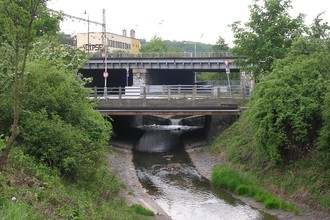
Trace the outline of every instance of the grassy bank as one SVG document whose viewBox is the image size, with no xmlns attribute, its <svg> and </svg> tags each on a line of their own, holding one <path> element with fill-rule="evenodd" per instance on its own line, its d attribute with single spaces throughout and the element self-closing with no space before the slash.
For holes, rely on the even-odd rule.
<svg viewBox="0 0 330 220">
<path fill-rule="evenodd" d="M 212 149 L 212 153 L 224 155 L 226 168 L 214 167 L 212 179 L 213 184 L 218 185 L 227 189 L 240 195 L 252 197 L 259 201 L 263 202 L 266 208 L 280 208 L 298 213 L 292 204 L 283 200 L 306 204 L 313 208 L 318 208 L 328 211 L 330 210 L 330 191 L 327 178 L 320 161 L 321 156 L 316 150 L 307 155 L 286 162 L 279 166 L 271 166 L 264 155 L 257 150 L 249 124 L 241 118 L 227 130 L 217 137 L 213 144 Z M 277 194 L 277 198 L 271 196 Z M 260 197 L 261 193 L 266 195 Z"/>
<path fill-rule="evenodd" d="M 0 173 L 0 219 L 116 219 L 120 220 L 125 219 L 129 220 L 134 219 L 149 219 L 153 213 L 138 205 L 128 206 L 124 200 L 120 197 L 119 192 L 124 185 L 109 172 L 106 165 L 98 171 L 97 178 L 92 179 L 88 182 L 75 183 L 71 183 L 62 179 L 57 171 L 37 162 L 32 158 L 25 155 L 16 148 L 12 152 L 10 156 L 10 167 L 5 171 Z"/>
</svg>

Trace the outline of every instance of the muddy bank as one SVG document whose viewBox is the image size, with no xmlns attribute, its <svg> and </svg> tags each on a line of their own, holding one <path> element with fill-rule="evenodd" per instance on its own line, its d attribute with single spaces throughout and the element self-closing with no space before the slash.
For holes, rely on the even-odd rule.
<svg viewBox="0 0 330 220">
<path fill-rule="evenodd" d="M 164 220 L 169 220 L 171 219 L 164 211 L 151 197 L 142 186 L 139 181 L 137 176 L 136 171 L 132 162 L 132 156 L 133 158 L 132 152 L 130 146 L 126 144 L 119 147 L 113 147 L 114 154 L 109 156 L 109 163 L 110 168 L 121 180 L 127 187 L 126 189 L 122 190 L 121 194 L 125 199 L 129 205 L 135 204 L 139 204 L 148 209 L 153 211 L 155 214 L 155 216 L 149 219 Z"/>
<path fill-rule="evenodd" d="M 303 215 L 301 216 L 297 216 L 290 212 L 286 212 L 278 210 L 273 210 L 265 209 L 261 203 L 256 203 L 253 199 L 239 196 L 234 196 L 237 198 L 247 204 L 264 212 L 277 217 L 278 219 L 282 219 L 284 220 L 288 219 L 297 220 L 330 220 L 330 214 L 320 211 L 316 211 L 310 208 L 303 204 L 299 204 L 295 202 L 296 206 L 302 211 Z M 215 155 L 205 151 L 206 147 L 202 147 L 186 149 L 186 151 L 188 154 L 199 173 L 210 180 L 211 178 L 212 166 L 219 164 L 223 164 L 225 158 L 220 155 Z"/>
</svg>

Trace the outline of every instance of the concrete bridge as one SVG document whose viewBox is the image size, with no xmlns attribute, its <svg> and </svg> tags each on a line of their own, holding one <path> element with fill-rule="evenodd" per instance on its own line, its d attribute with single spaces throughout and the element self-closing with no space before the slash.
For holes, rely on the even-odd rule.
<svg viewBox="0 0 330 220">
<path fill-rule="evenodd" d="M 89 84 L 93 91 L 91 96 L 98 100 L 98 104 L 97 109 L 104 114 L 111 115 L 238 115 L 241 111 L 239 104 L 245 103 L 249 95 L 251 86 L 241 83 L 234 85 L 220 85 L 216 86 L 208 85 L 196 85 L 196 72 L 220 72 L 227 73 L 229 83 L 229 73 L 241 71 L 234 61 L 241 58 L 228 56 L 216 57 L 207 56 L 203 57 L 184 57 L 180 56 L 164 57 L 120 57 L 109 55 L 109 57 L 99 57 L 90 59 L 81 71 L 85 77 L 93 77 L 93 83 Z"/>
<path fill-rule="evenodd" d="M 97 110 L 106 115 L 239 115 L 244 108 L 241 107 L 248 99 L 250 91 L 246 88 L 242 88 L 238 86 L 233 87 L 223 86 L 213 86 L 205 85 L 201 86 L 193 85 L 172 85 L 149 86 L 118 88 L 108 88 L 106 96 L 104 93 L 103 88 L 94 87 L 92 97 L 98 100 Z"/>
<path fill-rule="evenodd" d="M 238 66 L 233 62 L 240 57 L 158 57 L 112 57 L 111 56 L 104 58 L 91 58 L 80 72 L 86 77 L 93 77 L 93 82 L 88 86 L 95 87 L 93 86 L 101 87 L 106 85 L 111 87 L 115 87 L 155 85 L 194 85 L 196 82 L 196 73 L 199 72 L 239 72 L 240 70 Z M 106 72 L 106 79 L 103 78 L 104 72 Z"/>
</svg>

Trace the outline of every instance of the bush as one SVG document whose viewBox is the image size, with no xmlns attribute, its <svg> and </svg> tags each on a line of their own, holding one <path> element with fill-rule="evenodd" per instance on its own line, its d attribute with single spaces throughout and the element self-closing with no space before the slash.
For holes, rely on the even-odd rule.
<svg viewBox="0 0 330 220">
<path fill-rule="evenodd" d="M 259 149 L 266 153 L 267 157 L 273 165 L 280 163 L 284 160 L 287 161 L 297 158 L 299 155 L 307 153 L 315 148 L 315 141 L 318 136 L 322 123 L 322 116 L 321 111 L 324 100 L 325 91 L 329 82 L 330 57 L 327 49 L 321 41 L 306 39 L 303 38 L 295 43 L 290 53 L 284 59 L 277 61 L 271 74 L 260 81 L 256 86 L 253 91 L 246 117 L 253 126 L 253 131 Z"/>
</svg>

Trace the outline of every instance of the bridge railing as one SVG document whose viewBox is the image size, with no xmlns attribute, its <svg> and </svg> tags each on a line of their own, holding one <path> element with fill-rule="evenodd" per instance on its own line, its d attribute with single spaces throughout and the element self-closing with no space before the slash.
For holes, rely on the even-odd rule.
<svg viewBox="0 0 330 220">
<path fill-rule="evenodd" d="M 220 85 L 216 86 L 208 85 L 148 85 L 144 86 L 139 86 L 117 87 L 97 87 L 91 88 L 93 92 L 92 92 L 90 96 L 95 98 L 118 99 L 182 99 L 188 99 L 192 100 L 201 99 L 232 98 L 249 98 L 250 92 L 251 92 L 249 87 L 243 87 L 240 85 Z"/>
<path fill-rule="evenodd" d="M 220 52 L 196 52 L 196 54 L 193 52 L 157 52 L 129 53 L 124 51 L 122 52 L 118 51 L 120 52 L 114 52 L 106 54 L 108 58 L 157 58 L 176 57 L 183 58 L 200 57 L 204 57 L 202 58 L 209 57 L 231 57 L 234 55 L 226 51 Z M 91 54 L 92 59 L 93 58 L 102 58 L 102 51 Z"/>
</svg>

